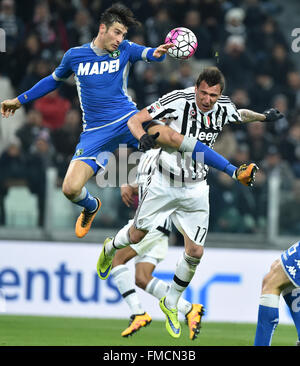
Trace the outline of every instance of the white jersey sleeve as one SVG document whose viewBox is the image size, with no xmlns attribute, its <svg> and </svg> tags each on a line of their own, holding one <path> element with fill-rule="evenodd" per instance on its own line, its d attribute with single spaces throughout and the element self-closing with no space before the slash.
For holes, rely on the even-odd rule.
<svg viewBox="0 0 300 366">
<path fill-rule="evenodd" d="M 178 110 L 177 112 L 178 105 L 178 101 L 180 98 L 184 98 L 184 93 L 180 90 L 175 90 L 163 96 L 153 103 L 147 107 L 146 106 L 147 110 L 153 119 L 164 119 L 168 120 L 177 119 L 178 117 Z"/>
<path fill-rule="evenodd" d="M 224 125 L 228 123 L 241 123 L 242 119 L 242 118 L 234 103 L 233 103 L 229 97 L 225 96 L 222 95 L 218 100 L 218 104 L 222 106 L 226 111 L 226 119 Z"/>
</svg>

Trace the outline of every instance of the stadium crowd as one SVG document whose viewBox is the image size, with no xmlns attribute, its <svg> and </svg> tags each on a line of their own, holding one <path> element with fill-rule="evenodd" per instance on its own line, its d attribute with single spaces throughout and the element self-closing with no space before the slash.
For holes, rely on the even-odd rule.
<svg viewBox="0 0 300 366">
<path fill-rule="evenodd" d="M 211 185 L 211 232 L 265 233 L 266 227 L 268 189 L 267 180 L 275 172 L 280 172 L 282 178 L 281 233 L 296 235 L 300 234 L 300 225 L 297 213 L 297 204 L 300 199 L 300 73 L 291 56 L 291 47 L 275 19 L 280 10 L 271 1 L 263 0 L 175 0 L 171 1 L 161 0 L 130 1 L 124 0 L 123 3 L 132 9 L 136 17 L 144 26 L 129 31 L 128 38 L 132 41 L 152 47 L 162 44 L 169 30 L 177 26 L 183 26 L 192 30 L 197 37 L 199 46 L 192 60 L 183 62 L 171 60 L 155 66 L 144 63 L 137 63 L 132 70 L 129 79 L 129 90 L 138 107 L 142 108 L 169 91 L 194 85 L 195 77 L 205 64 L 216 64 L 226 77 L 226 92 L 238 108 L 247 108 L 262 112 L 267 108 L 276 107 L 286 116 L 275 124 L 254 123 L 244 126 L 228 126 L 215 145 L 216 150 L 237 165 L 253 161 L 260 167 L 254 188 L 248 189 L 212 169 L 209 178 Z M 90 42 L 97 33 L 100 14 L 113 2 L 90 0 L 30 0 L 24 1 L 0 0 L 0 27 L 6 31 L 6 50 L 0 54 L 0 100 L 11 98 L 29 89 L 42 78 L 50 74 L 59 63 L 63 55 L 69 48 Z M 75 82 L 71 78 L 58 89 L 37 101 L 26 105 L 10 120 L 0 120 L 0 224 L 5 225 L 4 199 L 10 187 L 19 184 L 27 184 L 31 192 L 37 195 L 39 204 L 39 226 L 43 226 L 46 177 L 46 169 L 50 166 L 56 167 L 58 174 L 57 186 L 61 184 L 81 131 L 81 112 Z M 121 227 L 134 212 L 124 207 L 117 188 L 111 199 L 119 202 L 115 216 L 119 220 L 109 220 L 103 213 L 94 225 Z"/>
</svg>

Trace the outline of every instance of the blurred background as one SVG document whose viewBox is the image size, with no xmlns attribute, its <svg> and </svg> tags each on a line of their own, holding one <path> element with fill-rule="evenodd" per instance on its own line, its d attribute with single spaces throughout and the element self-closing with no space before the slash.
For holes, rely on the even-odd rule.
<svg viewBox="0 0 300 366">
<path fill-rule="evenodd" d="M 254 123 L 242 126 L 226 126 L 214 148 L 237 166 L 245 162 L 256 162 L 260 168 L 254 188 L 246 188 L 226 176 L 211 169 L 209 174 L 211 210 L 210 229 L 206 245 L 212 247 L 234 247 L 272 249 L 285 249 L 293 242 L 300 239 L 300 73 L 299 52 L 292 44 L 298 41 L 292 32 L 299 24 L 300 3 L 296 0 L 282 2 L 278 0 L 162 0 L 124 1 L 124 4 L 131 8 L 143 27 L 130 30 L 128 38 L 137 43 L 153 47 L 163 43 L 166 35 L 174 27 L 183 26 L 192 30 L 198 38 L 198 49 L 193 58 L 187 61 L 174 60 L 168 56 L 166 62 L 155 65 L 139 62 L 132 67 L 129 79 L 129 91 L 139 108 L 146 106 L 165 93 L 194 85 L 196 77 L 206 65 L 217 65 L 226 77 L 226 89 L 224 94 L 229 95 L 238 108 L 246 108 L 261 112 L 274 106 L 286 115 L 276 123 Z M 81 132 L 81 113 L 75 83 L 72 77 L 57 90 L 30 104 L 26 104 L 11 119 L 0 119 L 0 238 L 8 240 L 55 241 L 76 241 L 74 226 L 80 210 L 66 199 L 61 192 L 61 184 Z M 6 33 L 6 52 L 0 53 L 0 100 L 15 97 L 52 72 L 68 49 L 91 41 L 97 35 L 100 14 L 115 1 L 77 0 L 28 0 L 24 1 L 2 0 L 0 4 L 0 26 Z M 135 208 L 127 208 L 121 200 L 119 187 L 98 188 L 96 177 L 88 183 L 88 190 L 102 199 L 102 207 L 93 224 L 93 228 L 83 241 L 101 243 L 107 236 L 111 236 L 133 216 Z M 183 246 L 182 238 L 174 228 L 169 245 Z M 116 151 L 117 159 L 130 152 Z"/>
</svg>

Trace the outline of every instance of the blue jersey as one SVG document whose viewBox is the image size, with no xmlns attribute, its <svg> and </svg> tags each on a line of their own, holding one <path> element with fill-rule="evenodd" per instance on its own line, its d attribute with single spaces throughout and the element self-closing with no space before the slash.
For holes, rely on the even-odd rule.
<svg viewBox="0 0 300 366">
<path fill-rule="evenodd" d="M 82 112 L 83 127 L 83 131 L 99 129 L 104 126 L 116 124 L 137 111 L 135 103 L 131 99 L 127 92 L 127 84 L 130 65 L 139 60 L 143 60 L 147 61 L 147 53 L 150 49 L 125 40 L 120 45 L 117 51 L 111 53 L 98 49 L 92 42 L 81 46 L 69 49 L 65 54 L 61 62 L 52 75 L 55 80 L 60 81 L 65 79 L 74 73 Z"/>
<path fill-rule="evenodd" d="M 110 53 L 95 46 L 93 42 L 69 49 L 65 54 L 60 64 L 51 75 L 41 80 L 30 89 L 17 97 L 22 104 L 30 102 L 44 95 L 57 88 L 63 80 L 74 74 L 76 82 L 82 112 L 83 130 L 72 159 L 84 161 L 91 166 L 96 174 L 100 168 L 105 168 L 110 153 L 114 151 L 122 144 L 135 148 L 138 146 L 138 142 L 133 136 L 127 126 L 128 119 L 137 112 L 136 106 L 127 93 L 127 83 L 130 65 L 140 60 L 149 61 L 161 61 L 165 58 L 165 54 L 158 58 L 154 56 L 155 48 L 149 48 L 124 40 L 116 51 Z"/>
<path fill-rule="evenodd" d="M 297 242 L 281 254 L 281 263 L 284 270 L 287 276 L 293 284 L 294 286 L 299 287 L 300 287 L 300 242 Z"/>
</svg>

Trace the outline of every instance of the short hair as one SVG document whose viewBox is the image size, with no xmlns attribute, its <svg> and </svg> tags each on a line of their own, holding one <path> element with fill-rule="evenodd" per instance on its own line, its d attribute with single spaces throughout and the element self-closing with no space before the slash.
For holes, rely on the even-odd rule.
<svg viewBox="0 0 300 366">
<path fill-rule="evenodd" d="M 215 85 L 220 84 L 221 90 L 222 93 L 225 87 L 225 78 L 222 72 L 216 67 L 212 66 L 213 67 L 208 67 L 203 70 L 200 74 L 197 80 L 196 85 L 198 88 L 202 81 L 205 81 L 210 87 Z"/>
<path fill-rule="evenodd" d="M 109 28 L 114 22 L 118 22 L 122 24 L 127 28 L 131 27 L 132 26 L 138 26 L 142 24 L 136 20 L 132 11 L 121 3 L 117 3 L 115 4 L 114 4 L 109 8 L 104 11 L 100 18 L 100 24 L 104 24 Z"/>
</svg>

